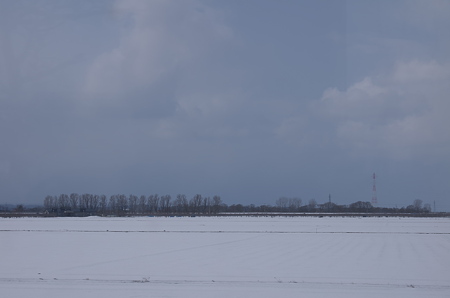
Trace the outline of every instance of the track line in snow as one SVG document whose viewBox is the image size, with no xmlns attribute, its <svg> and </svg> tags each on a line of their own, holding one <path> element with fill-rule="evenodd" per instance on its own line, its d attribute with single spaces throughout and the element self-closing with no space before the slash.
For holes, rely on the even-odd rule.
<svg viewBox="0 0 450 298">
<path fill-rule="evenodd" d="M 138 259 L 170 254 L 188 251 L 204 248 L 225 245 L 223 244 L 228 244 L 240 242 L 247 241 L 251 239 L 259 237 L 260 236 L 255 236 L 249 237 L 243 239 L 239 239 L 228 241 L 224 241 L 207 244 L 203 245 L 199 245 L 188 247 L 177 249 L 171 249 L 173 250 L 155 252 L 148 254 L 143 254 L 131 257 L 115 259 L 99 262 L 92 263 L 83 265 L 75 266 L 68 268 L 60 269 L 57 271 L 66 270 L 71 270 L 81 268 L 86 268 L 93 267 L 101 265 L 114 263 Z"/>
<path fill-rule="evenodd" d="M 413 235 L 450 235 L 450 232 L 405 232 L 361 231 L 194 231 L 174 230 L 170 231 L 162 230 L 164 231 L 156 230 L 131 230 L 127 231 L 123 230 L 39 230 L 25 229 L 21 230 L 9 229 L 8 230 L 4 229 L 5 230 L 0 230 L 0 232 L 40 232 L 45 233 L 47 232 L 52 233 L 56 232 L 79 233 L 194 233 L 198 234 L 207 233 L 232 234 L 380 234 Z"/>
<path fill-rule="evenodd" d="M 339 282 L 327 281 L 322 281 L 286 280 L 282 280 L 275 277 L 273 280 L 234 280 L 190 279 L 152 279 L 148 278 L 138 279 L 99 279 L 85 278 L 81 279 L 55 278 L 0 278 L 0 284 L 30 284 L 34 283 L 53 284 L 64 284 L 71 283 L 79 285 L 82 284 L 146 284 L 150 285 L 155 284 L 179 285 L 186 284 L 213 285 L 213 284 L 242 285 L 252 285 L 263 284 L 270 285 L 270 284 L 299 286 L 300 287 L 304 285 L 327 286 L 375 287 L 386 288 L 412 288 L 431 289 L 450 290 L 450 285 L 422 284 L 389 283 L 377 282 L 347 282 L 343 281 Z"/>
</svg>

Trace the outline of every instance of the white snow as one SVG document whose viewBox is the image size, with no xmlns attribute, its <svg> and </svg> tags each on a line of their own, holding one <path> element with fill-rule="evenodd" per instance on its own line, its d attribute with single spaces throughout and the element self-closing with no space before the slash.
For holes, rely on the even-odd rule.
<svg viewBox="0 0 450 298">
<path fill-rule="evenodd" d="M 0 281 L 1 297 L 109 297 L 347 297 L 450 297 L 450 218 L 385 218 L 245 217 L 158 217 L 108 218 L 91 217 L 87 218 L 0 218 Z"/>
</svg>

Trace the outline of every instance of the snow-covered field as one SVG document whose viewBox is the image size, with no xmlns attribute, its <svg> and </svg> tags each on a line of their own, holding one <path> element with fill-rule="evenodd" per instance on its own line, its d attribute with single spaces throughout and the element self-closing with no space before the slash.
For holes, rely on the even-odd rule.
<svg viewBox="0 0 450 298">
<path fill-rule="evenodd" d="M 107 218 L 90 217 L 86 218 L 0 218 L 0 297 L 83 297 L 290 297 L 450 297 L 450 218 L 321 218 L 257 217 L 184 217 L 162 218 L 157 217 Z"/>
</svg>

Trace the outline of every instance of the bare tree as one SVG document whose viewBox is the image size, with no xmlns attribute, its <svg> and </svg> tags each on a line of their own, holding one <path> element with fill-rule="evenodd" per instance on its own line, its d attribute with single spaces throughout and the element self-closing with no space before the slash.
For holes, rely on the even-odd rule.
<svg viewBox="0 0 450 298">
<path fill-rule="evenodd" d="M 117 206 L 118 196 L 116 195 L 111 195 L 109 201 L 109 208 L 111 211 L 111 213 L 116 214 L 117 212 Z"/>
<path fill-rule="evenodd" d="M 420 212 L 422 209 L 422 205 L 423 201 L 419 199 L 415 199 L 413 203 L 415 213 L 416 212 Z"/>
<path fill-rule="evenodd" d="M 294 212 L 298 212 L 301 206 L 302 200 L 299 198 L 289 198 L 289 211 Z"/>
<path fill-rule="evenodd" d="M 107 206 L 107 201 L 106 201 L 107 199 L 105 195 L 100 195 L 99 203 L 99 207 L 101 214 L 104 214 L 106 212 Z"/>
<path fill-rule="evenodd" d="M 59 210 L 63 212 L 69 209 L 69 196 L 66 194 L 61 194 L 58 199 L 58 206 Z"/>
<path fill-rule="evenodd" d="M 178 212 L 184 213 L 188 213 L 189 211 L 189 202 L 187 199 L 186 195 L 182 194 L 178 194 L 176 199 L 175 204 L 177 211 Z"/>
<path fill-rule="evenodd" d="M 90 195 L 89 200 L 89 208 L 90 212 L 97 212 L 99 201 L 99 196 L 97 195 Z"/>
<path fill-rule="evenodd" d="M 120 195 L 118 195 L 117 206 L 118 213 L 119 215 L 123 215 L 127 212 L 128 206 L 128 200 L 126 195 L 122 194 Z"/>
<path fill-rule="evenodd" d="M 72 211 L 76 211 L 78 207 L 79 201 L 79 195 L 77 193 L 74 193 L 70 194 L 69 198 L 70 204 Z"/>
<path fill-rule="evenodd" d="M 169 195 L 162 195 L 160 199 L 160 208 L 161 212 L 168 213 L 170 212 L 170 206 L 171 196 Z"/>
<path fill-rule="evenodd" d="M 180 213 L 184 212 L 183 211 L 183 197 L 185 200 L 186 196 L 185 195 L 179 194 L 176 197 L 173 206 L 174 204 L 175 212 Z"/>
<path fill-rule="evenodd" d="M 146 196 L 145 195 L 141 195 L 139 199 L 138 206 L 138 213 L 143 214 L 146 212 L 147 200 Z"/>
<path fill-rule="evenodd" d="M 204 214 L 210 214 L 211 212 L 211 202 L 210 197 L 204 197 L 203 200 L 202 205 L 202 209 L 204 210 L 202 210 Z"/>
<path fill-rule="evenodd" d="M 309 200 L 308 205 L 308 211 L 311 212 L 315 211 L 317 204 L 316 200 L 313 198 Z"/>
<path fill-rule="evenodd" d="M 150 195 L 148 199 L 149 211 L 152 213 L 156 213 L 158 212 L 159 204 L 159 198 L 158 194 L 154 194 L 156 195 Z"/>
<path fill-rule="evenodd" d="M 279 209 L 279 211 L 286 211 L 288 206 L 289 199 L 285 197 L 281 197 L 276 200 L 276 205 Z"/>
<path fill-rule="evenodd" d="M 195 213 L 199 212 L 199 209 L 202 203 L 202 196 L 200 194 L 196 194 L 190 201 L 191 212 Z"/>
<path fill-rule="evenodd" d="M 135 214 L 137 210 L 138 198 L 138 197 L 134 195 L 130 195 L 128 201 L 128 205 L 129 211 L 130 213 Z"/>
<path fill-rule="evenodd" d="M 82 212 L 86 212 L 88 210 L 90 201 L 90 197 L 93 195 L 87 194 L 83 194 L 80 199 L 80 211 Z"/>
<path fill-rule="evenodd" d="M 373 205 L 369 202 L 358 201 L 349 205 L 349 210 L 353 212 L 369 212 L 373 207 Z"/>
<path fill-rule="evenodd" d="M 44 202 L 44 207 L 46 210 L 53 211 L 52 209 L 54 204 L 53 203 L 53 196 L 52 196 L 49 195 L 45 197 Z"/>
<path fill-rule="evenodd" d="M 216 214 L 220 211 L 220 207 L 222 203 L 222 200 L 220 196 L 216 195 L 213 198 L 213 213 Z"/>
</svg>

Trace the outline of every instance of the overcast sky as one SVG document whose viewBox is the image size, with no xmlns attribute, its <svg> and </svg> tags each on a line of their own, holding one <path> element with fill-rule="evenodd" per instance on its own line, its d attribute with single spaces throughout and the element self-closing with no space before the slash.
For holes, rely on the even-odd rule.
<svg viewBox="0 0 450 298">
<path fill-rule="evenodd" d="M 263 1 L 259 0 L 99 1 L 43 1 L 0 0 L 0 204 L 42 203 L 45 196 L 64 193 L 125 194 L 220 195 L 225 203 L 273 204 L 279 196 L 300 197 L 305 204 L 311 197 L 323 204 L 331 193 L 333 203 L 341 204 L 372 200 L 372 172 L 377 174 L 378 205 L 390 207 L 410 205 L 417 198 L 436 206 L 438 211 L 450 209 L 450 1 Z"/>
</svg>

